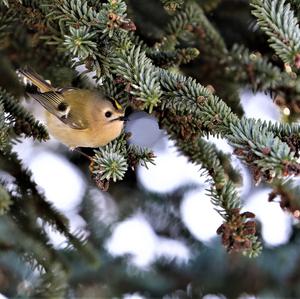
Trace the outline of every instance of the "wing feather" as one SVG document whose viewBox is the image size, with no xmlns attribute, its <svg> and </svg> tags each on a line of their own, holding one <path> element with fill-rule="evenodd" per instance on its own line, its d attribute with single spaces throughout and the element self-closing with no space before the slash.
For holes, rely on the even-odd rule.
<svg viewBox="0 0 300 299">
<path fill-rule="evenodd" d="M 55 88 L 45 80 L 39 75 L 31 69 L 29 68 L 25 69 L 19 69 L 18 72 L 20 74 L 32 82 L 32 84 L 39 88 L 41 92 L 55 91 Z"/>
<path fill-rule="evenodd" d="M 74 129 L 82 130 L 88 128 L 88 124 L 86 120 L 85 122 L 80 115 L 76 114 L 66 102 L 64 98 L 60 93 L 52 91 L 41 93 L 33 93 L 29 95 L 36 100 L 48 111 L 55 116 L 64 123 L 70 127 Z"/>
</svg>

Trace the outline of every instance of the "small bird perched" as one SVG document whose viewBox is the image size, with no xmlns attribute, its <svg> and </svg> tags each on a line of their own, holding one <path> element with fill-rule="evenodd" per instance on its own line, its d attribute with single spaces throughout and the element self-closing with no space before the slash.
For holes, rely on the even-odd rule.
<svg viewBox="0 0 300 299">
<path fill-rule="evenodd" d="M 97 147 L 105 145 L 120 135 L 125 121 L 124 111 L 119 103 L 115 101 L 111 101 L 106 98 L 100 93 L 96 91 L 72 88 L 67 88 L 59 89 L 55 88 L 32 70 L 19 70 L 18 72 L 30 81 L 35 86 L 39 89 L 39 91 L 27 94 L 39 102 L 46 110 L 46 122 L 49 133 L 54 137 L 72 149 L 79 147 Z"/>
</svg>

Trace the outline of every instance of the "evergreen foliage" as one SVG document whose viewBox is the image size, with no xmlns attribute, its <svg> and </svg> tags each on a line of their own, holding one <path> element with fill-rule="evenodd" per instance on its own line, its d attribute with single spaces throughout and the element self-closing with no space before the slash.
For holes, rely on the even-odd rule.
<svg viewBox="0 0 300 299">
<path fill-rule="evenodd" d="M 235 82 L 243 86 L 247 85 L 252 88 L 255 92 L 259 91 L 274 90 L 281 85 L 286 84 L 290 81 L 290 77 L 286 73 L 281 71 L 279 67 L 276 66 L 269 61 L 260 53 L 252 53 L 246 48 L 242 45 L 235 44 L 230 51 L 230 55 L 226 62 L 223 62 L 229 65 L 226 70 L 230 76 L 233 76 Z"/>
<path fill-rule="evenodd" d="M 22 291 L 15 287 L 2 287 L 0 278 L 0 291 L 14 298 L 72 298 L 95 295 L 105 297 L 123 296 L 127 292 L 142 292 L 150 298 L 169 295 L 175 298 L 198 298 L 203 295 L 197 288 L 202 283 L 194 277 L 198 276 L 205 281 L 198 269 L 214 257 L 187 228 L 180 214 L 180 201 L 192 187 L 179 189 L 163 198 L 140 189 L 135 179 L 135 168 L 155 164 L 155 156 L 152 150 L 131 144 L 130 133 L 123 132 L 117 139 L 98 149 L 84 151 L 83 155 L 89 159 L 89 171 L 82 160 L 75 162 L 74 154 L 67 152 L 70 159 L 86 173 L 90 171 L 92 182 L 87 183 L 103 191 L 109 191 L 119 210 L 110 221 L 103 221 L 100 204 L 93 198 L 93 191 L 87 191 L 80 207 L 80 213 L 86 224 L 88 236 L 71 232 L 67 217 L 50 203 L 33 180 L 32 175 L 15 152 L 14 145 L 29 137 L 40 143 L 49 140 L 47 130 L 21 103 L 24 91 L 31 87 L 16 78 L 17 69 L 26 65 L 34 68 L 56 86 L 100 89 L 107 97 L 119 101 L 126 111 L 144 111 L 155 116 L 160 126 L 175 143 L 178 150 L 201 169 L 209 184 L 207 192 L 223 221 L 217 231 L 226 250 L 259 258 L 251 263 L 238 255 L 231 255 L 238 263 L 246 265 L 256 274 L 260 264 L 273 253 L 273 249 L 262 249 L 259 226 L 252 211 L 243 211 L 243 203 L 239 191 L 241 176 L 231 163 L 231 159 L 205 138 L 211 136 L 225 139 L 232 147 L 232 154 L 245 164 L 254 183 L 272 187 L 269 202 L 279 198 L 280 208 L 300 220 L 299 187 L 295 177 L 300 176 L 300 133 L 298 121 L 300 110 L 300 82 L 297 77 L 300 63 L 299 3 L 293 0 L 264 0 L 240 1 L 237 9 L 236 1 L 204 0 L 195 1 L 169 0 L 154 1 L 120 0 L 0 0 L 0 250 L 4 258 L 0 258 L 0 275 L 7 268 L 9 278 L 15 277 L 19 284 L 25 281 L 24 274 L 28 269 L 37 269 L 31 280 L 31 287 Z M 151 270 L 145 274 L 147 283 L 142 284 L 138 277 L 126 270 L 127 258 L 115 259 L 106 252 L 106 242 L 114 225 L 139 211 L 149 222 L 157 235 L 183 241 L 193 249 L 194 259 L 182 269 L 174 263 L 158 259 Z M 249 87 L 254 92 L 270 92 L 274 101 L 282 111 L 282 122 L 274 123 L 245 117 L 240 102 L 240 91 Z M 47 227 L 64 236 L 67 241 L 66 247 L 58 249 L 53 245 L 47 232 Z M 294 237 L 286 247 L 297 258 L 298 227 L 294 226 Z M 21 263 L 18 267 L 8 263 L 6 259 L 10 254 Z M 256 21 L 261 31 L 249 29 L 247 20 Z M 205 291 L 223 292 L 230 297 L 232 291 L 212 287 Z M 211 267 L 204 268 L 215 277 L 224 273 Z M 244 16 L 246 10 L 247 21 L 240 19 L 243 28 L 237 28 L 236 17 Z M 298 289 L 293 292 L 281 291 L 284 296 L 300 296 Z M 234 22 L 224 24 L 226 13 L 233 14 Z M 262 276 L 275 275 L 270 269 L 264 268 Z M 268 36 L 271 49 L 266 47 L 263 32 Z M 216 248 L 216 258 L 227 259 Z M 299 274 L 295 269 L 291 278 L 297 281 Z M 98 192 L 107 203 L 109 195 Z M 238 284 L 235 296 L 243 294 Z M 274 265 L 280 264 L 279 257 L 275 255 Z M 291 281 L 285 272 L 281 279 Z M 264 289 L 258 286 L 253 292 L 258 293 Z M 248 32 L 242 34 L 246 23 Z M 85 71 L 78 72 L 78 65 Z M 154 10 L 158 14 L 149 16 Z M 227 33 L 235 31 L 236 36 Z"/>
<path fill-rule="evenodd" d="M 9 94 L 5 90 L 1 89 L 0 92 L 0 102 L 4 108 L 6 112 L 10 114 L 5 117 L 8 121 L 14 124 L 15 133 L 19 134 L 23 133 L 29 137 L 33 136 L 35 138 L 41 141 L 48 139 L 48 134 L 45 128 L 39 122 L 35 120 L 33 116 L 28 112 Z"/>
<path fill-rule="evenodd" d="M 286 63 L 299 69 L 299 52 L 300 44 L 299 40 L 300 36 L 300 31 L 298 21 L 290 7 L 290 3 L 285 3 L 285 0 L 277 0 L 273 1 L 269 0 L 256 0 L 251 3 L 254 8 L 252 12 L 258 19 L 258 23 L 261 28 L 269 37 L 269 41 L 271 46 L 279 57 Z"/>
</svg>

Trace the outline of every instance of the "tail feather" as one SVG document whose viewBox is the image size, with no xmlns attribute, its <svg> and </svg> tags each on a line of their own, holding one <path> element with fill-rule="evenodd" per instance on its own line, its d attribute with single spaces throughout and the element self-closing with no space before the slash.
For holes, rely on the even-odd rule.
<svg viewBox="0 0 300 299">
<path fill-rule="evenodd" d="M 30 81 L 30 82 L 38 88 L 42 93 L 52 91 L 56 90 L 55 89 L 39 75 L 32 70 L 30 69 L 19 69 L 18 72 L 20 74 Z"/>
</svg>

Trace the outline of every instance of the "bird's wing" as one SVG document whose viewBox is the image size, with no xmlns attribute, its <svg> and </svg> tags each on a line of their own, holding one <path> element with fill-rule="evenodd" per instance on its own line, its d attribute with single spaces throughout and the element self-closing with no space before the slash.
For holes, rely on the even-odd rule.
<svg viewBox="0 0 300 299">
<path fill-rule="evenodd" d="M 82 130 L 88 128 L 88 122 L 82 118 L 81 111 L 77 113 L 72 110 L 70 106 L 65 100 L 61 94 L 57 92 L 49 91 L 50 92 L 38 93 L 33 93 L 29 95 L 39 102 L 45 109 L 55 116 L 64 123 L 70 127 L 74 129 Z"/>
<path fill-rule="evenodd" d="M 36 72 L 29 68 L 25 68 L 27 69 L 19 69 L 18 72 L 20 74 L 30 81 L 30 82 L 38 88 L 39 88 L 40 91 L 43 92 L 55 91 L 55 88 L 45 80 L 38 74 Z"/>
</svg>

